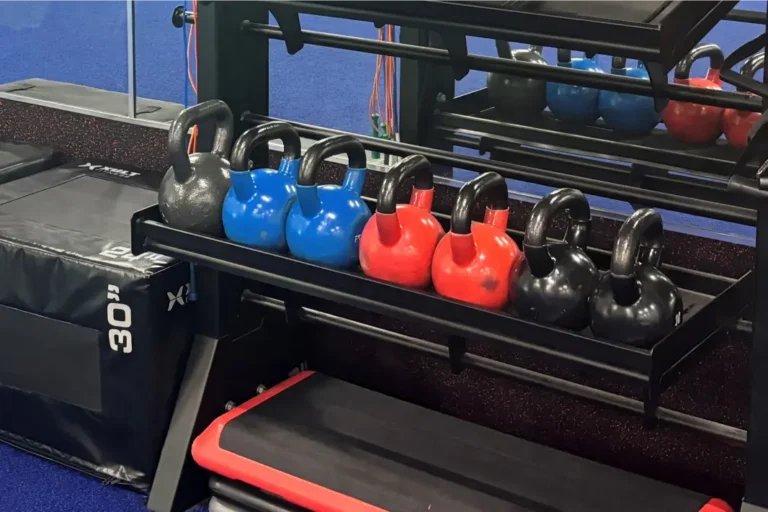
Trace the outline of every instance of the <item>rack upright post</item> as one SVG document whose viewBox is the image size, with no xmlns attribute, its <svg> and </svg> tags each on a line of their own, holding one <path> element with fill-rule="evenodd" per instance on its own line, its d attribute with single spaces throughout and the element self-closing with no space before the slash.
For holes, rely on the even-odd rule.
<svg viewBox="0 0 768 512">
<path fill-rule="evenodd" d="M 452 151 L 454 146 L 438 136 L 433 128 L 433 113 L 439 103 L 452 100 L 455 93 L 455 83 L 452 69 L 447 66 L 441 66 L 428 62 L 401 58 L 399 83 L 399 118 L 400 140 L 406 143 Z M 435 33 L 425 29 L 401 27 L 399 38 L 400 43 L 426 47 L 441 47 L 442 45 Z M 448 176 L 452 175 L 452 169 L 442 166 L 433 166 L 433 172 Z"/>
<path fill-rule="evenodd" d="M 745 484 L 744 501 L 740 512 L 768 512 L 768 435 L 768 321 L 761 312 L 768 310 L 768 205 L 765 200 L 760 200 L 757 206 L 756 246 L 755 263 L 755 289 L 751 360 L 751 397 L 749 422 L 747 432 Z M 768 34 L 768 6 L 766 6 L 765 30 Z M 763 98 L 763 108 L 768 110 L 768 98 Z M 768 84 L 768 72 L 763 77 L 763 82 Z M 768 52 L 768 44 L 764 51 Z"/>
<path fill-rule="evenodd" d="M 240 29 L 242 22 L 247 19 L 260 23 L 269 23 L 269 10 L 258 2 L 217 1 L 199 3 L 198 18 L 196 23 L 198 55 L 198 102 L 219 99 L 227 103 L 235 116 L 235 138 L 248 127 L 238 117 L 240 113 L 247 111 L 269 115 L 269 40 L 265 37 L 253 37 Z M 201 136 L 198 143 L 199 150 L 206 151 L 206 146 L 200 146 L 213 138 Z"/>
</svg>

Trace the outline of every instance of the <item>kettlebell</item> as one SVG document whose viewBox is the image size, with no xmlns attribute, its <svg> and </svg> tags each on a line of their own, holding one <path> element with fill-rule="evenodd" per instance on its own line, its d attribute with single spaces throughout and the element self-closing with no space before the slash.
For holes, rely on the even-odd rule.
<svg viewBox="0 0 768 512">
<path fill-rule="evenodd" d="M 660 123 L 661 114 L 655 109 L 654 98 L 603 90 L 599 94 L 599 110 L 606 127 L 621 133 L 636 134 L 647 134 Z M 612 57 L 611 74 L 649 80 L 649 75 L 642 62 L 638 61 L 637 68 L 627 68 L 625 57 Z"/>
<path fill-rule="evenodd" d="M 231 187 L 225 199 L 222 211 L 222 218 L 226 236 L 233 241 L 257 248 L 279 251 L 287 249 L 285 237 L 285 222 L 296 195 L 296 179 L 301 159 L 301 144 L 299 135 L 289 123 L 275 121 L 248 129 L 236 140 L 232 153 Z M 284 147 L 283 156 L 277 170 L 267 169 L 249 170 L 249 155 L 257 145 L 266 143 L 275 139 L 281 139 Z"/>
<path fill-rule="evenodd" d="M 507 117 L 518 118 L 523 118 L 538 114 L 547 106 L 546 89 L 546 82 L 542 80 L 489 72 L 487 76 L 487 85 L 489 100 L 496 107 L 497 111 Z M 496 44 L 498 56 L 504 59 L 546 65 L 547 63 L 542 56 L 542 46 L 531 46 L 527 49 L 511 51 L 508 42 L 496 40 Z"/>
<path fill-rule="evenodd" d="M 596 89 L 580 86 L 549 82 L 546 88 L 546 96 L 549 107 L 555 117 L 562 121 L 583 124 L 593 124 L 600 116 L 598 103 L 600 91 Z M 572 60 L 570 50 L 558 49 L 557 54 L 557 66 L 599 73 L 603 73 L 598 64 L 595 56 L 588 58 L 585 53 L 583 58 Z"/>
<path fill-rule="evenodd" d="M 672 100 L 668 104 L 663 113 L 663 120 L 670 135 L 679 141 L 690 144 L 713 144 L 723 132 L 723 111 L 721 107 L 683 102 Z M 696 47 L 675 66 L 674 83 L 689 86 L 710 89 L 721 90 L 722 84 L 720 73 L 724 63 L 724 54 L 716 44 L 705 44 Z M 691 67 L 695 61 L 706 57 L 710 58 L 710 66 L 705 78 L 690 78 Z"/>
<path fill-rule="evenodd" d="M 748 137 L 749 132 L 762 115 L 760 112 L 756 112 L 742 111 L 730 108 L 724 110 L 723 119 L 724 131 L 727 139 L 730 144 L 738 149 L 742 149 L 746 148 L 749 142 Z M 741 68 L 740 73 L 751 78 L 755 75 L 757 71 L 764 68 L 765 55 L 763 51 L 749 58 Z"/>
<path fill-rule="evenodd" d="M 445 233 L 441 225 L 431 213 L 434 192 L 433 177 L 429 161 L 421 155 L 412 155 L 398 162 L 386 173 L 379 192 L 376 211 L 363 230 L 360 242 L 360 262 L 363 272 L 370 277 L 413 288 L 426 288 L 431 282 L 431 264 L 436 245 Z M 396 194 L 400 185 L 412 176 L 414 181 L 409 204 L 396 205 Z"/>
<path fill-rule="evenodd" d="M 298 258 L 330 267 L 347 268 L 357 265 L 359 256 L 359 244 L 362 231 L 372 213 L 360 196 L 365 180 L 367 164 L 365 150 L 359 141 L 348 135 L 338 135 L 319 141 L 308 149 L 300 165 L 297 182 L 297 199 L 291 208 L 286 224 L 286 240 L 291 253 Z M 344 153 L 348 156 L 348 165 L 342 185 L 316 185 L 316 174 L 322 162 L 327 158 Z"/>
<path fill-rule="evenodd" d="M 496 172 L 487 172 L 465 183 L 461 188 L 451 216 L 451 230 L 437 245 L 432 264 L 432 280 L 437 293 L 445 297 L 491 309 L 501 309 L 509 302 L 510 290 L 514 288 L 523 256 L 516 244 L 506 233 L 509 214 L 508 203 L 508 192 L 505 180 Z M 477 199 L 488 195 L 489 205 L 486 209 L 483 222 L 472 222 L 470 216 Z"/>
<path fill-rule="evenodd" d="M 590 207 L 586 198 L 580 191 L 573 189 L 557 189 L 541 199 L 534 207 L 527 224 L 523 245 L 525 260 L 515 291 L 517 311 L 521 316 L 539 322 L 544 322 L 575 330 L 585 329 L 589 324 L 589 313 L 588 300 L 599 279 L 598 270 L 585 251 L 589 239 L 591 219 Z M 556 243 L 547 243 L 546 232 L 553 217 L 562 210 L 568 210 L 569 222 L 564 241 Z"/>
<path fill-rule="evenodd" d="M 178 115 L 170 126 L 168 143 L 171 166 L 162 179 L 158 193 L 159 210 L 164 221 L 175 228 L 218 236 L 224 235 L 222 220 L 222 207 L 230 186 L 230 166 L 227 159 L 233 136 L 233 116 L 228 106 L 221 100 L 211 100 L 185 109 Z M 187 134 L 193 126 L 212 120 L 216 122 L 212 152 L 187 154 Z"/>
<path fill-rule="evenodd" d="M 663 244 L 663 223 L 660 215 L 653 209 L 641 209 L 634 212 L 621 227 L 614 244 L 610 270 L 602 276 L 590 299 L 591 328 L 595 336 L 644 348 L 648 348 L 668 334 L 683 320 L 683 301 L 677 286 L 659 269 Z"/>
</svg>

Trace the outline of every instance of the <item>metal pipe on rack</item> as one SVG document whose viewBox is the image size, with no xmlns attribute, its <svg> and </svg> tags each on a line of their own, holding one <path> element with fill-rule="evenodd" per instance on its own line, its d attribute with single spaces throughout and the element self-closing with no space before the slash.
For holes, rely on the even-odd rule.
<svg viewBox="0 0 768 512">
<path fill-rule="evenodd" d="M 511 378 L 550 389 L 580 398 L 584 398 L 638 414 L 644 414 L 644 406 L 641 401 L 544 374 L 471 353 L 464 353 L 460 359 L 461 366 Z M 303 307 L 298 309 L 298 318 L 305 322 L 338 328 L 406 348 L 415 350 L 445 360 L 450 360 L 450 350 L 447 346 L 392 331 L 321 311 Z M 657 419 L 740 443 L 745 443 L 747 434 L 744 430 L 669 409 L 658 407 L 655 414 Z M 244 301 L 284 313 L 285 305 L 281 300 L 257 294 L 246 290 L 243 295 Z"/>
<path fill-rule="evenodd" d="M 636 202 L 655 205 L 659 207 L 705 217 L 751 225 L 756 224 L 757 214 L 753 209 L 721 204 L 690 197 L 661 192 L 647 190 L 640 187 L 606 182 L 588 177 L 577 177 L 545 169 L 499 162 L 400 142 L 389 141 L 361 135 L 351 134 L 357 138 L 367 150 L 388 153 L 403 157 L 415 154 L 423 155 L 434 163 L 479 172 L 495 171 L 505 177 L 555 187 L 574 187 L 588 193 L 629 202 Z M 296 128 L 300 135 L 304 137 L 317 139 L 347 133 L 342 131 L 323 128 L 307 124 L 288 121 Z M 245 113 L 242 120 L 256 124 L 277 120 L 271 117 Z"/>
<path fill-rule="evenodd" d="M 467 65 L 472 69 L 489 72 L 501 73 L 614 91 L 652 97 L 657 94 L 670 99 L 749 111 L 762 112 L 760 98 L 735 93 L 666 83 L 653 87 L 649 81 L 617 75 L 594 73 L 555 66 L 548 66 L 492 57 L 469 55 L 466 59 Z M 441 49 L 386 42 L 370 39 L 312 31 L 302 30 L 300 39 L 303 43 L 326 47 L 350 50 L 380 55 L 428 61 L 439 64 L 450 65 L 452 61 L 449 52 Z M 285 40 L 286 36 L 280 28 L 275 26 L 244 21 L 241 26 L 245 31 L 272 39 Z"/>
<path fill-rule="evenodd" d="M 766 23 L 766 14 L 759 11 L 755 11 L 738 9 L 734 9 L 727 14 L 724 18 L 725 20 L 730 21 L 754 24 L 765 25 Z"/>
</svg>

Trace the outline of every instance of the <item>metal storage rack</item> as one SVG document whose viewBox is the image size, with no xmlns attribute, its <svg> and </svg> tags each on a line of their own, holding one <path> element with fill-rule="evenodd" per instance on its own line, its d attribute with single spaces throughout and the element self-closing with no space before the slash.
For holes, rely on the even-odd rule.
<svg viewBox="0 0 768 512">
<path fill-rule="evenodd" d="M 626 2 L 584 17 L 591 2 L 448 2 L 283 2 L 201 2 L 198 16 L 199 64 L 199 100 L 223 99 L 239 117 L 237 132 L 268 120 L 268 39 L 282 39 L 291 55 L 308 44 L 402 57 L 400 107 L 401 143 L 359 136 L 366 149 L 397 155 L 423 154 L 438 165 L 482 172 L 495 171 L 506 177 L 552 186 L 570 186 L 601 196 L 757 226 L 757 263 L 768 258 L 768 184 L 762 174 L 761 133 L 743 154 L 722 145 L 706 149 L 688 149 L 655 132 L 644 139 L 622 138 L 596 126 L 565 132 L 546 115 L 526 126 L 497 119 L 482 90 L 455 98 L 454 81 L 471 69 L 509 73 L 654 97 L 658 104 L 674 99 L 761 112 L 767 104 L 759 97 L 666 84 L 666 74 L 721 18 L 766 25 L 764 14 L 731 10 L 737 2 Z M 247 300 L 285 312 L 289 325 L 311 322 L 355 330 L 449 360 L 456 372 L 468 366 L 536 383 L 640 413 L 737 440 L 744 435 L 735 429 L 657 407 L 659 394 L 670 382 L 671 371 L 720 329 L 737 321 L 750 303 L 758 312 L 768 308 L 768 273 L 763 263 L 737 280 L 666 268 L 681 287 L 705 296 L 681 327 L 650 350 L 639 350 L 524 321 L 513 314 L 491 312 L 368 279 L 361 274 L 318 267 L 286 256 L 251 249 L 220 239 L 173 229 L 162 223 L 156 206 L 137 213 L 132 220 L 134 252 L 153 251 L 199 264 L 199 306 L 207 313 L 200 323 L 188 371 L 150 496 L 149 508 L 158 511 L 184 510 L 204 488 L 187 456 L 191 441 L 212 413 L 213 362 L 232 325 L 227 307 L 241 298 L 233 297 L 228 275 L 244 277 L 260 283 L 259 295 Z M 651 75 L 650 81 L 467 55 L 467 35 L 622 55 L 645 60 Z M 748 472 L 743 512 L 768 511 L 768 406 L 760 400 L 768 391 L 768 319 L 758 313 L 752 323 L 740 322 L 753 332 L 752 406 L 747 447 Z M 639 401 L 543 375 L 470 353 L 472 340 L 497 343 L 643 383 L 645 396 Z M 366 326 L 322 311 L 328 302 L 431 325 L 450 333 L 452 344 L 445 346 Z M 399 44 L 301 30 L 299 12 L 402 26 Z M 340 132 L 293 122 L 302 136 L 316 139 Z M 492 152 L 492 161 L 453 153 L 454 144 Z M 608 155 L 632 166 L 617 166 L 579 157 L 583 155 Z M 177 9 L 174 23 L 194 22 L 188 15 Z M 593 250 L 594 260 L 606 262 L 607 253 Z M 738 84 L 760 93 L 762 84 Z M 557 148 L 563 154 L 541 153 L 539 148 Z M 248 60 L 234 61 L 235 54 L 248 54 Z M 279 25 L 268 25 L 270 12 Z"/>
</svg>

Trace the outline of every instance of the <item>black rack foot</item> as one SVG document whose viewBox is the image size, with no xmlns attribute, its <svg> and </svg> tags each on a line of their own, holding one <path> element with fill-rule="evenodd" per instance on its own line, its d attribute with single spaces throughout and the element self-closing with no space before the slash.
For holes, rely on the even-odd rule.
<svg viewBox="0 0 768 512">
<path fill-rule="evenodd" d="M 190 451 L 192 442 L 212 421 L 226 410 L 228 402 L 238 404 L 258 394 L 259 385 L 268 386 L 285 378 L 291 369 L 299 365 L 299 361 L 288 346 L 276 352 L 275 344 L 270 342 L 270 338 L 274 339 L 275 330 L 271 328 L 267 317 L 251 331 L 239 337 L 226 336 L 218 339 L 198 334 L 194 340 L 174 411 L 146 507 L 153 512 L 183 512 L 208 497 L 208 473 L 200 468 L 191 458 Z"/>
<path fill-rule="evenodd" d="M 197 335 L 194 340 L 177 401 L 148 500 L 147 508 L 155 512 L 180 512 L 188 509 L 205 498 L 207 474 L 192 461 L 189 452 L 192 441 L 225 407 L 228 398 L 220 392 L 224 390 L 208 385 L 217 356 L 217 350 L 221 340 Z M 210 380 L 218 386 L 225 385 L 227 378 Z M 213 406 L 217 402 L 221 402 L 220 407 Z"/>
</svg>

